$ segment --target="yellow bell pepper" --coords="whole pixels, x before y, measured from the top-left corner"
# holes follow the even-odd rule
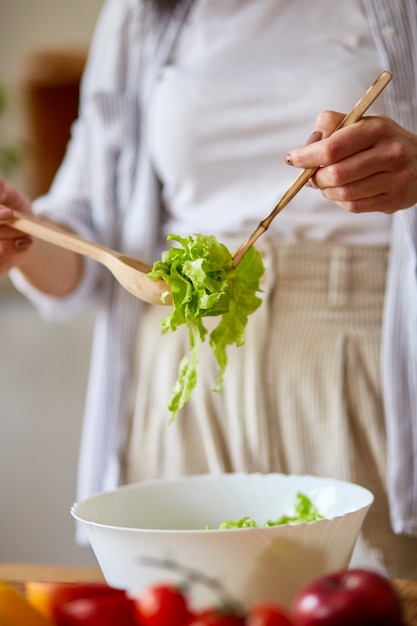
[[[22,594],[9,584],[0,581],[0,626],[53,626],[53,622],[42,615],[30,605]]]

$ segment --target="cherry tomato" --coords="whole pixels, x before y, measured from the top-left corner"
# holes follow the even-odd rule
[[[244,626],[245,622],[243,618],[238,615],[216,608],[209,608],[211,609],[204,610],[194,615],[194,617],[187,626]]]
[[[258,604],[251,607],[245,620],[245,626],[292,626],[293,624],[284,608],[274,604],[268,603]]]
[[[125,594],[113,594],[111,595],[86,597],[73,600],[61,606],[56,616],[56,626],[138,626],[134,611],[135,601],[131,599]]]
[[[66,582],[34,581],[30,580],[25,582],[24,587],[24,594],[29,603],[41,613],[50,619],[54,619],[61,606],[71,601],[84,597],[100,596],[116,594],[123,595],[124,591],[111,587],[105,583],[97,582]]]
[[[177,588],[171,585],[163,584],[151,586],[143,592],[135,601],[135,612],[140,625],[143,626],[183,626],[189,622],[191,613],[189,609],[187,600],[183,593]]]

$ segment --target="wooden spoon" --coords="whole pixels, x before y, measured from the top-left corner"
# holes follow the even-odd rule
[[[165,282],[153,280],[146,275],[151,269],[149,265],[99,244],[87,240],[65,229],[42,220],[34,216],[30,216],[17,211],[13,211],[13,217],[7,220],[8,225],[28,234],[76,253],[91,258],[105,266],[125,289],[136,297],[148,303],[155,304],[170,304],[171,300],[169,296],[162,302],[161,295],[169,290]]]
[[[294,197],[305,184],[315,173],[320,168],[311,168],[302,171],[281,198],[268,216],[262,220],[252,234],[238,249],[233,256],[233,266],[236,267],[248,250],[255,242],[268,228],[271,222],[276,216]],[[334,129],[331,134],[337,130],[358,121],[392,79],[392,74],[387,71],[383,71],[375,81],[368,89],[354,107]]]

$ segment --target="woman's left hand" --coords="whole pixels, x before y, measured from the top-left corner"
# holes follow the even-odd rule
[[[345,210],[355,213],[379,211],[389,214],[417,203],[417,136],[403,128],[392,120],[384,116],[368,116],[351,125],[341,129],[329,136],[330,131],[344,118],[342,114],[326,110],[317,118],[316,129],[305,146],[290,150],[283,159],[289,164],[301,168],[320,168],[308,184],[321,190],[325,197],[332,200]]]

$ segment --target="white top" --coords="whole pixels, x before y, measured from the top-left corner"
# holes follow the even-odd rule
[[[305,11],[305,0],[263,0],[259,2],[236,0],[197,0],[180,37],[172,63],[162,69],[152,95],[149,137],[153,162],[164,185],[163,194],[168,213],[163,236],[171,232],[184,235],[199,231],[218,236],[239,232],[248,235],[271,210],[299,172],[282,161],[288,149],[304,144],[313,130],[317,114],[325,108],[347,113],[382,70],[361,0],[342,1],[334,12],[334,0],[316,1],[314,12]],[[334,241],[352,244],[387,244],[390,218],[382,213],[355,215],[342,210],[316,190],[304,188],[272,224],[270,231],[288,239],[309,239]],[[382,96],[371,111],[385,113]]]

